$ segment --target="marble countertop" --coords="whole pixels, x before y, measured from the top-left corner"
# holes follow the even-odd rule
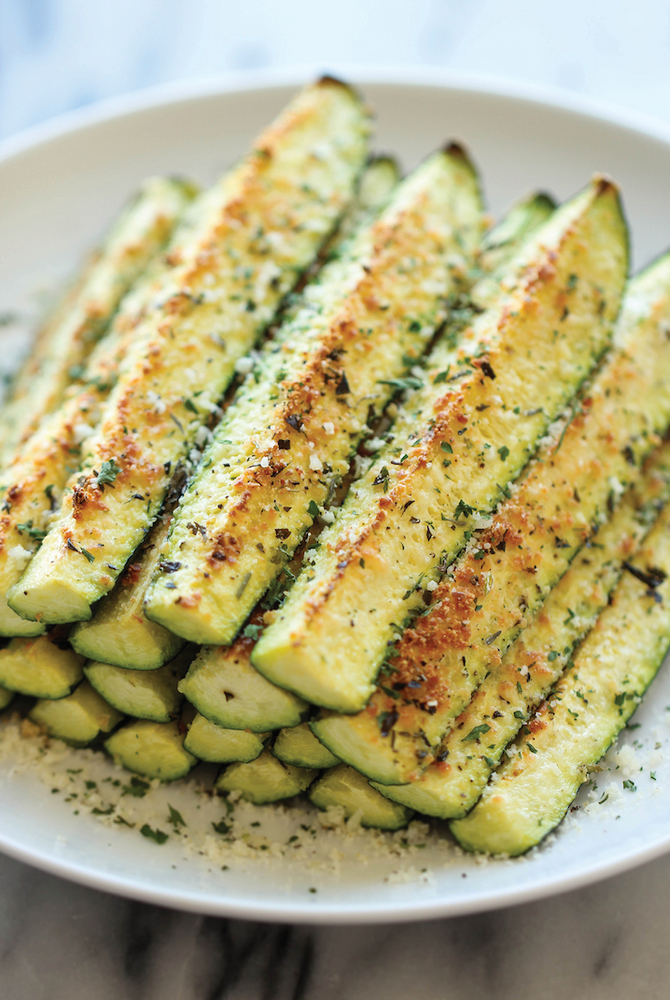
[[[582,891],[493,913],[413,925],[319,929],[256,924],[183,914],[124,900],[76,886],[0,856],[0,994],[4,1000],[219,1000],[336,1000],[478,997],[493,994],[501,1000],[526,994],[548,1000],[622,1000],[629,997],[666,998],[670,976],[670,856]],[[91,101],[162,82],[223,72],[303,63],[440,66],[554,86],[611,101],[670,122],[670,7],[661,0],[640,0],[634,5],[592,0],[564,0],[560,8],[524,0],[353,0],[316,4],[308,0],[246,0],[116,0],[112,5],[79,0],[0,0],[0,138]]]

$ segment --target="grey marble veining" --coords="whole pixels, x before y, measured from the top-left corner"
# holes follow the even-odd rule
[[[670,914],[670,858],[664,858],[635,871],[574,893],[497,912],[428,923],[362,927],[322,928],[276,926],[184,914],[111,897],[37,872],[9,859],[0,859],[0,995],[3,1000],[182,1000],[402,1000],[476,1000],[490,996],[505,1000],[526,996],[550,1000],[665,1000],[669,992],[670,964],[667,939]]]
[[[542,1000],[665,1000],[670,994],[670,857],[579,892],[498,912],[423,924],[379,927],[317,928],[254,924],[172,912],[87,890],[0,856],[0,999],[5,1000],[298,1000],[423,1000],[536,997]],[[83,0],[0,0],[0,137],[94,100],[156,83],[224,71],[301,63],[442,66],[562,87],[670,119],[670,8],[660,0],[640,0],[634,5],[564,0],[560,9],[528,0],[347,0],[314,4],[312,0],[253,0],[244,4],[207,0],[117,0],[109,5]]]

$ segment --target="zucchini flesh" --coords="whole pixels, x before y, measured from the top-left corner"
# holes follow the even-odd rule
[[[200,760],[215,763],[249,762],[259,756],[263,749],[265,741],[269,738],[270,733],[254,733],[245,730],[227,729],[216,725],[198,713],[190,726],[184,741],[184,748]]]
[[[264,804],[278,801],[298,795],[310,785],[317,773],[315,770],[303,769],[282,763],[266,749],[261,754],[250,762],[233,763],[225,769],[216,781],[216,789],[220,792],[239,791],[244,799],[255,804]]]
[[[573,664],[525,728],[529,730],[506,750],[507,760],[496,770],[479,803],[468,816],[450,823],[452,833],[465,850],[517,856],[539,843],[562,819],[583,782],[628,721],[660,667],[670,644],[670,508],[664,510],[632,564],[645,575],[653,571],[653,588],[626,571],[610,603],[576,653]]]
[[[377,781],[393,784],[410,780],[434,759],[432,753],[480,684],[542,604],[548,591],[556,584],[587,537],[592,524],[602,518],[626,486],[639,477],[637,465],[670,423],[670,384],[664,374],[670,364],[670,343],[664,330],[670,318],[670,255],[666,255],[630,283],[617,327],[613,350],[590,386],[575,415],[556,442],[550,443],[511,497],[498,510],[489,526],[474,534],[468,550],[433,593],[430,608],[404,633],[365,712],[351,720],[332,717],[317,725],[317,734],[333,751]]]
[[[105,741],[104,747],[113,759],[129,770],[148,778],[156,778],[166,783],[185,777],[197,762],[196,758],[184,748],[184,735],[180,721],[157,723],[146,720],[137,720],[123,726]]]
[[[369,412],[381,413],[410,364],[418,359],[444,318],[444,296],[456,294],[481,238],[481,203],[475,173],[459,147],[431,156],[401,184],[380,216],[361,228],[339,257],[327,264],[303,294],[303,304],[269,344],[248,386],[227,409],[175,514],[164,556],[147,599],[146,615],[190,641],[229,644],[252,609],[281,572],[337,483],[348,471],[350,456],[363,436]]]
[[[84,658],[75,653],[61,638],[52,633],[33,639],[12,639],[0,652],[0,685],[9,690],[35,698],[55,700],[68,696],[74,687],[82,681]]]
[[[147,269],[146,274],[123,299],[110,329],[91,352],[82,379],[68,387],[65,399],[57,411],[44,419],[39,427],[0,474],[0,494],[3,500],[0,516],[0,636],[32,636],[42,634],[44,626],[37,622],[26,622],[7,605],[6,592],[17,582],[43,537],[69,477],[79,462],[83,442],[99,421],[101,408],[118,375],[119,366],[153,297],[155,279],[167,269],[160,254]],[[181,186],[175,185],[173,193],[175,203],[170,213],[172,221],[185,209],[189,198]],[[171,252],[177,252],[189,224],[184,219],[170,245]]]
[[[254,640],[241,636],[231,647],[203,647],[194,660],[186,676],[179,684],[179,690],[199,712],[212,722],[225,728],[244,729],[260,732],[298,725],[308,710],[308,705],[295,695],[272,684],[256,671],[250,662],[249,655]]]
[[[630,559],[643,540],[659,510],[670,498],[670,446],[665,445],[651,458],[640,482],[630,489],[610,519],[580,553],[548,597],[540,612],[509,648],[500,665],[493,668],[441,744],[430,766],[408,784],[387,786],[372,782],[382,793],[425,814],[445,819],[464,816],[475,804],[494,769],[499,763],[506,747],[528,721],[563,672],[577,643],[588,634],[618,583],[625,560]]]
[[[99,736],[110,732],[123,720],[123,715],[110,705],[84,679],[73,693],[66,697],[58,700],[39,700],[28,714],[29,719],[44,728],[48,735],[62,740],[75,747],[83,747],[89,745]]]
[[[178,682],[184,674],[193,652],[186,650],[170,663],[153,671],[137,671],[97,662],[90,662],[84,668],[84,674],[94,689],[121,713],[142,719],[166,723],[178,717],[181,704],[183,699],[178,690]]]
[[[187,183],[168,178],[156,177],[146,181],[131,204],[127,206],[110,231],[101,249],[89,260],[83,277],[57,314],[57,318],[38,337],[34,348],[12,388],[10,401],[0,410],[1,461],[5,464],[38,426],[42,418],[56,409],[63,398],[67,386],[77,378],[77,372],[110,322],[122,298],[166,244],[177,216],[181,213],[186,202],[193,197],[194,189]]]
[[[431,354],[423,388],[411,395],[393,429],[394,437],[368,471],[351,489],[335,523],[323,533],[312,567],[304,568],[273,623],[261,637],[253,652],[253,663],[270,680],[321,706],[348,713],[359,712],[374,689],[373,680],[409,615],[423,605],[423,584],[458,555],[472,531],[471,513],[489,513],[528,460],[551,421],[556,418],[608,345],[612,322],[616,318],[627,267],[626,233],[617,192],[609,182],[596,179],[587,189],[556,212],[531,240],[511,265],[503,296],[474,322],[456,351],[445,337]]]
[[[97,605],[91,620],[78,623],[71,632],[70,641],[74,649],[91,659],[136,671],[154,671],[174,658],[185,644],[185,640],[146,618],[143,608],[144,600],[152,577],[161,558],[161,547],[167,535],[170,517],[163,514],[153,527],[147,539],[136,552],[112,591]]]
[[[340,762],[316,737],[306,722],[291,728],[284,728],[279,731],[272,747],[272,752],[279,760],[299,767],[319,769],[335,767]]]
[[[72,479],[58,518],[53,521],[39,551],[9,598],[10,606],[23,617],[49,623],[90,619],[92,603],[107,593],[160,511],[174,470],[191,455],[200,427],[207,421],[234,374],[237,361],[247,353],[268,326],[284,297],[316,255],[350,199],[367,154],[368,116],[359,99],[345,86],[327,78],[303,91],[262,135],[240,165],[202,196],[202,219],[181,245],[181,255],[156,289],[155,301],[127,355],[118,381],[107,400],[97,432],[87,440],[82,468]]]
[[[326,772],[310,789],[309,796],[312,803],[322,810],[326,810],[330,807],[342,807],[348,819],[355,816],[359,817],[361,826],[391,831],[397,830],[407,825],[413,814],[412,810],[396,803],[391,802],[370,786],[366,778],[348,765],[340,764]]]
[[[0,688],[0,711],[3,711],[11,703],[16,693],[7,689]]]

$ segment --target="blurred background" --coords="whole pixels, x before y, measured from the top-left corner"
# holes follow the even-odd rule
[[[309,63],[328,68],[341,64],[387,67],[440,67],[554,87],[608,101],[670,122],[670,5],[664,0],[563,0],[559,5],[525,0],[241,0],[0,0],[0,139],[59,113],[105,98],[157,84],[233,72]]]

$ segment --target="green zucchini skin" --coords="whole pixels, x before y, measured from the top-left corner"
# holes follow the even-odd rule
[[[270,803],[293,797],[306,790],[314,779],[318,772],[314,770],[303,769],[282,763],[266,749],[251,762],[232,764],[225,769],[216,781],[216,789],[220,792],[239,791],[244,799],[258,805]]]
[[[487,674],[494,670],[515,638],[538,611],[588,537],[590,526],[603,520],[626,486],[639,480],[639,464],[670,424],[670,385],[664,374],[670,365],[670,345],[664,327],[670,320],[670,255],[666,255],[630,282],[614,336],[614,345],[561,433],[548,442],[511,497],[498,508],[489,526],[473,534],[472,544],[430,596],[431,604],[401,639],[366,711],[349,719],[333,715],[317,724],[317,734],[336,753],[374,780],[391,785],[413,780],[432,761],[441,741]],[[391,712],[394,724],[385,724]]]
[[[359,99],[345,86],[325,79],[303,91],[259,138],[243,161],[200,199],[201,220],[182,242],[179,257],[159,282],[152,307],[125,359],[119,378],[105,404],[97,431],[87,441],[81,468],[72,478],[58,517],[53,521],[39,551],[9,596],[10,607],[23,617],[48,623],[90,619],[91,604],[108,592],[159,513],[175,469],[191,455],[201,427],[206,424],[235,373],[237,363],[262,336],[288,292],[316,256],[352,197],[367,156],[369,118]],[[320,153],[325,140],[331,144],[325,159]]]
[[[84,668],[84,673],[90,684],[106,701],[123,714],[160,723],[167,723],[178,717],[183,699],[178,689],[178,682],[183,676],[193,656],[193,650],[186,650],[169,663],[153,671],[137,671],[98,662],[88,662]]]
[[[113,225],[100,248],[91,255],[74,286],[38,335],[30,355],[11,387],[8,401],[0,410],[0,462],[6,464],[38,426],[42,419],[60,405],[68,385],[77,381],[77,373],[111,321],[123,297],[166,245],[176,219],[195,194],[194,185],[172,178],[154,177],[147,180]]]
[[[283,728],[277,734],[271,749],[272,754],[283,762],[305,768],[322,769],[334,767],[341,762],[316,738],[306,722],[291,728]]]
[[[665,444],[651,457],[639,481],[628,491],[608,521],[578,555],[547,598],[540,612],[509,648],[500,665],[493,668],[441,744],[432,763],[409,784],[390,786],[372,782],[381,793],[422,813],[444,819],[462,817],[474,807],[495,767],[500,763],[506,747],[528,723],[566,667],[577,645],[589,633],[618,583],[625,563],[642,543],[660,509],[670,500],[670,445]]]
[[[270,683],[254,669],[248,656],[254,641],[242,636],[230,647],[202,647],[192,663],[186,676],[179,684],[179,690],[200,713],[216,725],[226,728],[263,732],[298,725],[310,709],[307,703],[293,694]]]
[[[519,856],[542,841],[561,821],[582,784],[627,723],[663,662],[670,643],[670,509],[666,507],[632,564],[645,577],[653,568],[653,588],[626,571],[617,587],[612,600],[577,651],[572,664],[525,729],[529,730],[508,747],[504,763],[497,769],[475,808],[465,818],[452,821],[450,828],[460,845],[468,851]]]
[[[34,639],[12,639],[0,652],[0,685],[6,689],[31,697],[53,700],[67,697],[82,680],[84,659],[62,642],[60,638],[51,633]]]
[[[106,702],[90,685],[87,681],[83,680],[71,695],[58,700],[39,700],[27,715],[30,720],[44,729],[49,736],[60,739],[74,747],[85,747],[92,743],[102,734],[108,734],[122,721],[123,715]]]
[[[197,762],[196,758],[184,748],[184,736],[179,722],[158,723],[147,720],[134,720],[122,726],[106,740],[104,746],[110,756],[128,770],[148,778],[157,779],[163,782],[171,782],[186,776]]]
[[[609,181],[596,180],[582,193],[559,209],[523,248],[503,282],[503,295],[476,319],[455,350],[443,339],[431,354],[422,387],[409,397],[394,426],[394,438],[350,491],[334,524],[323,533],[313,564],[304,568],[272,625],[265,630],[253,652],[253,663],[268,679],[325,708],[350,714],[361,710],[374,689],[374,678],[411,614],[424,607],[424,586],[459,555],[472,532],[470,514],[491,512],[532,455],[545,432],[583,382],[609,345],[627,272],[627,237],[618,194]],[[454,368],[463,372],[454,383],[448,381]]]
[[[398,186],[382,213],[358,230],[336,259],[327,264],[303,294],[301,307],[286,321],[259,360],[254,371],[225,414],[203,456],[199,469],[180,502],[146,606],[147,616],[189,640],[209,644],[230,644],[253,608],[281,572],[336,485],[348,471],[351,455],[364,435],[370,410],[379,415],[397,389],[397,382],[420,357],[445,317],[444,296],[454,296],[461,288],[481,238],[483,217],[477,174],[459,147],[432,155]]]
[[[211,722],[198,713],[191,724],[184,741],[184,748],[200,760],[221,764],[238,762],[245,763],[256,759],[262,752],[270,733],[255,733],[245,730],[223,728]]]
[[[327,771],[310,789],[309,796],[313,804],[324,811],[331,807],[343,807],[347,819],[358,815],[362,826],[390,831],[394,831],[405,827],[413,815],[412,810],[396,803],[392,803],[371,786],[363,775],[347,765],[341,764]]]

